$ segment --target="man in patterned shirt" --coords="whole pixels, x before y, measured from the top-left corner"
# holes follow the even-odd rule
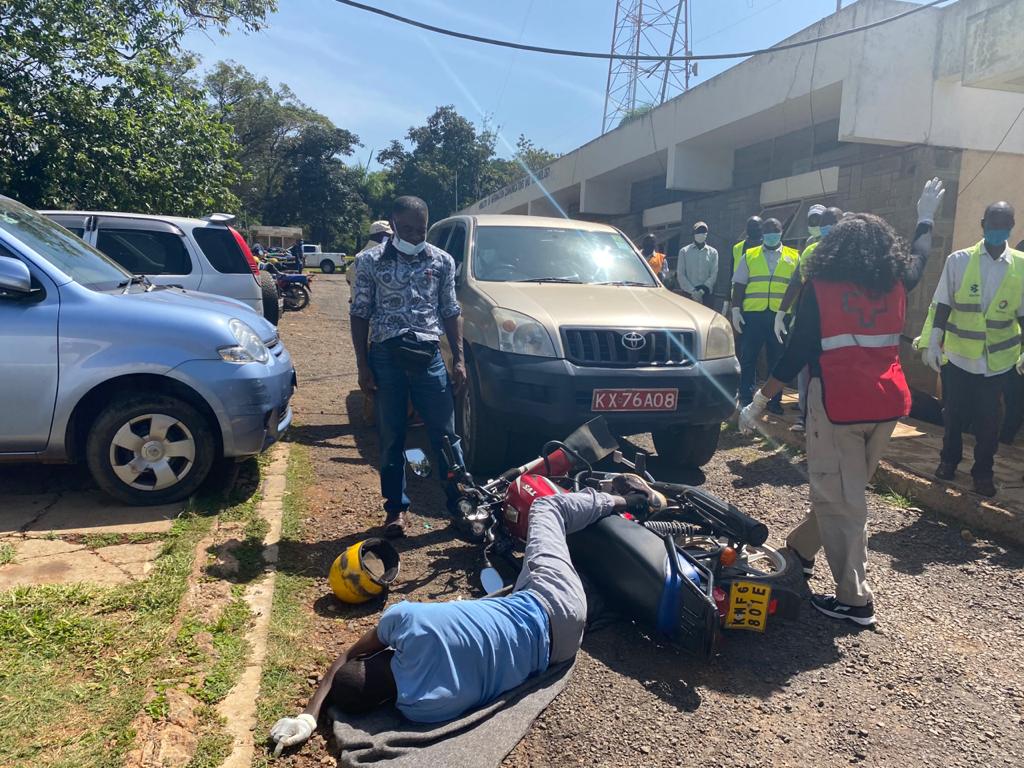
[[[450,439],[458,461],[463,461],[458,437],[455,433],[453,392],[459,392],[466,383],[460,307],[455,296],[455,262],[449,254],[425,242],[429,212],[423,199],[405,195],[394,200],[391,221],[393,235],[386,243],[361,253],[355,263],[356,274],[350,310],[352,335],[361,391],[375,394],[380,447],[381,486],[385,512],[385,535],[404,536],[405,514],[411,504],[406,494],[404,448],[409,398],[423,421],[435,451],[442,481],[447,477],[447,466],[441,448],[443,437]],[[438,348],[441,334],[446,335],[452,355],[451,378]]]

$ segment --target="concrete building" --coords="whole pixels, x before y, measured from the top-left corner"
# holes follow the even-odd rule
[[[303,237],[303,231],[301,227],[295,226],[263,226],[257,225],[249,228],[246,232],[247,239],[250,245],[259,243],[268,248],[287,248]]]
[[[538,174],[483,199],[463,212],[556,215],[610,222],[633,238],[653,230],[670,255],[687,242],[694,221],[705,220],[711,228],[710,242],[724,256],[742,235],[745,219],[755,213],[779,218],[785,223],[784,242],[798,247],[806,236],[806,209],[815,202],[882,215],[909,238],[916,220],[915,203],[923,183],[934,175],[944,179],[948,192],[936,222],[935,246],[924,284],[911,295],[906,338],[917,335],[946,253],[980,240],[980,214],[987,203],[1004,198],[1024,210],[1024,3],[1013,0],[962,0],[948,7],[925,9],[901,20],[824,42],[753,57],[564,156]],[[917,4],[890,0],[861,0],[777,44],[811,39],[896,16]],[[722,258],[716,294],[725,297],[731,276],[731,258]],[[933,387],[922,368],[910,366],[920,387]]]

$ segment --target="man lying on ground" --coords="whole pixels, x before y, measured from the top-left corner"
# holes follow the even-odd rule
[[[550,667],[573,658],[580,648],[588,608],[583,586],[570,558],[566,537],[611,514],[662,506],[666,501],[635,475],[618,476],[610,489],[619,495],[589,491],[538,498],[532,505],[522,569],[511,595],[443,603],[398,603],[385,611],[376,627],[368,631],[331,665],[302,714],[281,719],[271,728],[270,737],[277,745],[275,752],[305,742],[316,728],[325,704],[347,714],[361,714],[392,701],[408,720],[431,723],[449,720],[491,701]]]

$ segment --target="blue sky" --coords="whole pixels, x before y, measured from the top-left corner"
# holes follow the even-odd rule
[[[521,132],[540,146],[564,154],[600,134],[608,66],[606,61],[575,59],[503,49],[432,35],[329,0],[279,0],[280,10],[269,19],[268,28],[256,34],[189,34],[184,47],[200,54],[206,67],[221,59],[231,59],[275,83],[287,83],[303,101],[358,135],[364,145],[357,157],[361,162],[415,125],[419,125],[439,105],[454,104],[459,112],[479,124],[486,114],[512,145]],[[615,0],[364,0],[369,4],[437,25],[486,36],[555,47],[606,51],[610,46]],[[711,53],[767,47],[835,10],[835,0],[691,0],[691,46],[695,53]],[[734,62],[701,62],[696,84],[731,66]]]

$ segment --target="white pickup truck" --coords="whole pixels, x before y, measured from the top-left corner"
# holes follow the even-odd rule
[[[303,243],[304,265],[307,267],[319,267],[324,274],[332,274],[337,270],[345,273],[347,255],[344,253],[328,253],[322,251],[320,244],[307,244]]]

